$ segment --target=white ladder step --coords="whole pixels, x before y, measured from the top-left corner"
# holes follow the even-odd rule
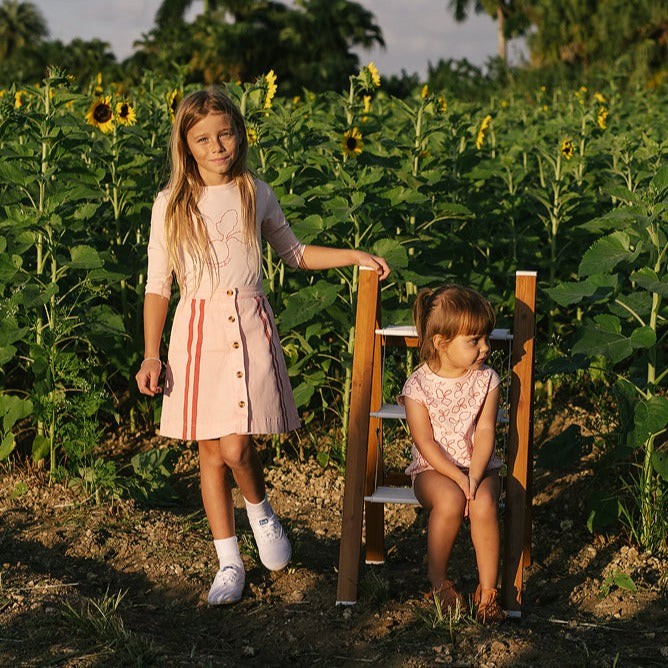
[[[379,410],[370,412],[370,416],[372,417],[384,419],[405,419],[406,415],[404,406],[397,404],[382,404]]]
[[[370,412],[370,417],[385,419],[406,419],[405,407],[398,404],[382,404],[379,410]],[[499,408],[497,415],[497,422],[501,424],[507,424],[509,420],[508,412],[502,408]]]
[[[417,332],[415,326],[411,325],[391,325],[382,328],[376,329],[374,334],[383,335],[389,337],[417,337]],[[512,335],[509,329],[503,328],[494,328],[490,334],[489,338],[493,340],[498,340],[505,341],[512,340]]]
[[[419,505],[413,491],[413,487],[400,487],[378,486],[372,494],[364,497],[366,502],[375,503],[394,503]]]

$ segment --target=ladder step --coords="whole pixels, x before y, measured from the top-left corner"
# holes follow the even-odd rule
[[[417,332],[415,326],[409,325],[392,325],[377,329],[376,329],[374,334],[390,337],[417,337]],[[505,341],[512,340],[512,335],[509,329],[503,328],[496,328],[491,331],[489,339],[494,340],[498,340]]]
[[[398,404],[382,404],[378,411],[369,412],[371,417],[385,419],[405,419],[406,416],[405,411],[405,407]]]
[[[382,404],[379,410],[370,412],[370,417],[385,419],[406,419],[405,407],[398,404]],[[501,424],[508,424],[509,420],[507,411],[500,407],[497,414],[497,422]]]
[[[415,497],[412,487],[394,487],[378,486],[373,494],[364,497],[366,502],[373,503],[392,503],[420,505]]]

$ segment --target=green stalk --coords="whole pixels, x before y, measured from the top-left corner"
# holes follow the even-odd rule
[[[646,441],[642,471],[640,507],[641,523],[641,538],[643,547],[649,547],[654,522],[652,514],[657,483],[653,470],[652,461],[654,450],[655,433]],[[648,349],[647,378],[647,395],[650,399],[654,394],[656,379],[657,345],[656,343]],[[657,292],[652,292],[652,305],[650,314],[649,325],[656,335],[661,298]],[[657,259],[654,265],[654,271],[659,274],[663,255],[660,251],[658,231],[655,224],[651,224],[648,231],[650,238],[657,250]]]

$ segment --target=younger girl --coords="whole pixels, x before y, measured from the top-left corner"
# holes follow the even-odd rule
[[[301,244],[291,231],[270,187],[253,176],[246,167],[247,139],[243,118],[234,103],[218,89],[191,92],[178,107],[171,135],[171,174],[166,189],[159,193],[153,206],[148,253],[148,269],[144,310],[145,356],[136,378],[140,392],[152,397],[163,390],[157,383],[163,366],[159,347],[166,319],[173,274],[180,285],[180,299],[174,316],[167,359],[160,431],[163,436],[198,441],[202,497],[220,566],[207,597],[211,605],[236,602],[241,596],[246,578],[237,543],[229,473],[233,476],[243,496],[262,564],[273,571],[284,568],[292,555],[290,544],[266,497],[263,470],[250,435],[287,432],[300,425],[271,309],[262,289],[262,236],[290,266],[313,270],[353,265],[371,266],[383,279],[390,272],[385,260],[356,249],[335,249]]]
[[[406,471],[412,477],[416,499],[430,512],[428,526],[428,576],[434,596],[438,596],[443,610],[467,609],[466,602],[447,575],[449,558],[463,519],[469,517],[479,576],[479,584],[474,596],[477,618],[484,623],[500,621],[505,616],[498,602],[496,589],[499,554],[499,533],[497,509],[500,486],[498,471],[501,464],[494,451],[495,424],[499,398],[499,375],[484,363],[490,351],[488,337],[496,321],[492,308],[486,299],[473,290],[456,285],[445,285],[435,290],[425,289],[418,294],[413,313],[418,335],[421,366],[406,380],[400,399],[405,406],[407,419],[413,441],[412,461]]]

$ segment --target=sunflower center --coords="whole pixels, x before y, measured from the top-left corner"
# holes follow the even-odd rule
[[[121,118],[126,118],[129,114],[129,108],[127,104],[122,104],[120,110],[120,114],[119,114]]]
[[[111,109],[108,105],[104,104],[99,104],[95,109],[93,115],[94,118],[97,123],[105,123],[109,121],[112,117],[112,113]]]
[[[354,137],[348,137],[346,140],[346,145],[348,149],[348,150],[352,151],[356,149],[358,144],[357,143],[357,139]]]

